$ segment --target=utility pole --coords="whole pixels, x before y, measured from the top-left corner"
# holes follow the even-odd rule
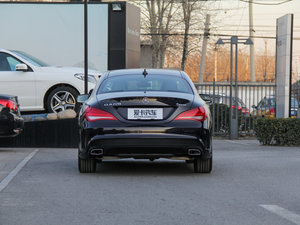
[[[88,94],[88,0],[84,0],[84,93],[87,94]]]
[[[255,82],[255,59],[254,44],[253,33],[254,35],[253,22],[253,7],[252,9],[253,4],[253,0],[249,0],[249,34],[250,38],[253,43],[253,45],[250,45],[250,80],[251,82]]]
[[[267,40],[263,40],[265,41],[265,47],[264,62],[264,82],[268,81],[267,80],[268,74],[268,69],[267,71],[268,67],[268,57]]]
[[[209,36],[210,32],[209,34],[210,28],[209,30],[210,20],[210,16],[208,13],[206,16],[205,28],[204,31],[203,40],[202,49],[202,53],[200,63],[199,75],[198,80],[199,83],[203,83],[204,77],[205,68],[206,62],[206,57],[207,45]]]
[[[214,53],[214,66],[215,68],[214,79],[216,83],[218,80],[218,50],[216,45],[215,44]]]

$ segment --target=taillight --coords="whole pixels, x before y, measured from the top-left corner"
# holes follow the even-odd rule
[[[202,106],[184,112],[178,115],[175,119],[176,120],[192,120],[201,122],[205,120],[206,118],[206,112],[204,107]]]
[[[238,111],[240,111],[242,109],[241,106],[238,106]],[[234,105],[231,106],[233,107],[231,108],[236,109],[236,106]]]
[[[18,107],[17,103],[11,100],[5,99],[0,99],[0,104],[4,106],[5,107],[9,108],[13,111],[17,111]]]
[[[249,109],[247,108],[242,108],[242,112],[245,113],[249,113]]]
[[[111,113],[98,109],[88,106],[85,111],[84,113],[85,117],[88,121],[107,120],[117,120]]]

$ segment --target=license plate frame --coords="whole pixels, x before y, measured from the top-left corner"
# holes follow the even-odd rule
[[[163,118],[163,109],[161,108],[128,108],[127,111],[127,119],[130,120],[162,120]]]

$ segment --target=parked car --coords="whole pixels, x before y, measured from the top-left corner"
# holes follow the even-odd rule
[[[187,162],[194,162],[194,172],[209,173],[212,169],[212,157],[211,116],[208,106],[199,96],[192,82],[186,73],[181,71],[150,69],[132,69],[128,70],[115,70],[103,74],[90,97],[83,95],[79,96],[80,102],[84,102],[79,115],[80,141],[78,155],[78,166],[80,172],[95,172],[96,163],[107,158],[127,158],[155,160],[159,158],[178,159],[183,159]]]
[[[16,136],[21,133],[24,127],[24,122],[22,117],[21,117],[19,108],[18,99],[16,96],[12,96],[8,95],[0,94],[0,138],[7,137],[12,137]]]
[[[41,111],[45,110],[49,112],[59,112],[68,109],[76,109],[76,99],[78,95],[83,93],[84,89],[84,77],[82,68],[70,67],[59,67],[51,66],[28,54],[20,51],[12,51],[0,49],[0,88],[1,92],[13,95],[18,96],[21,107],[20,111]],[[90,70],[88,75],[89,89],[90,90],[94,87],[97,79],[100,72]]]
[[[212,94],[214,93],[199,93],[200,97],[207,102],[218,104],[225,104],[228,106],[230,106],[230,96],[227,95],[222,93],[218,93]],[[238,111],[242,113],[242,115],[246,116],[250,116],[249,115],[250,110],[248,109],[246,105],[240,98],[232,97],[232,108],[235,109],[237,104],[238,108]],[[210,98],[210,102],[209,100]]]
[[[252,106],[253,110],[254,109],[251,113],[251,116],[265,117],[269,117],[271,118],[275,117],[276,109],[275,104],[276,106],[276,100],[275,96],[266,96],[259,102],[257,106],[255,105]],[[291,100],[291,117],[297,117],[297,112],[299,107],[299,103],[296,98],[292,97]]]

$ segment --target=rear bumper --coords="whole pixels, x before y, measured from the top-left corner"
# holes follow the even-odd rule
[[[96,135],[92,137],[84,148],[79,147],[79,157],[84,158],[88,158],[92,157],[97,158],[113,157],[124,158],[144,158],[148,159],[161,158],[189,158],[187,159],[196,158],[207,158],[211,157],[211,153],[210,140],[209,136],[200,138],[196,136],[188,135],[159,133],[161,134],[150,134],[127,133],[123,134],[114,134]]]
[[[23,118],[17,117],[13,115],[12,114],[8,116],[6,115],[1,115],[0,113],[0,137],[12,137],[16,136],[21,133],[24,127],[24,122]]]

